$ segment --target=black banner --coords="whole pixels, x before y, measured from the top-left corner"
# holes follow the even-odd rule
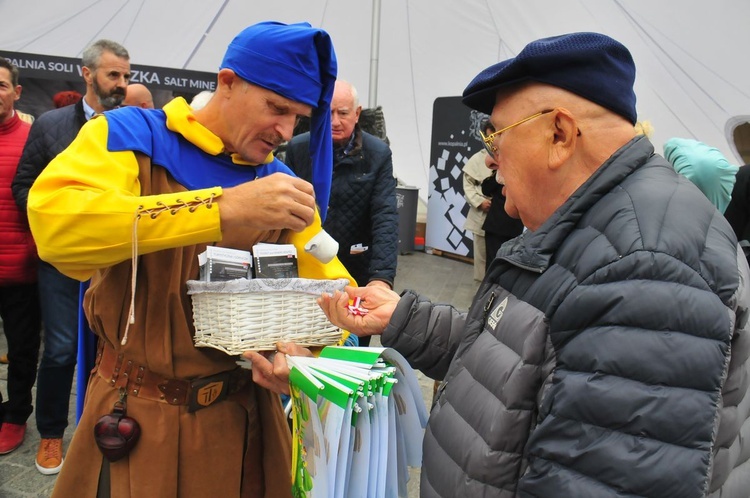
[[[216,87],[216,74],[214,73],[131,64],[131,83],[141,83],[152,89],[159,89],[182,93],[196,94],[205,90],[214,91]],[[82,67],[80,59],[5,51],[0,50],[0,55],[8,60],[19,68],[22,77],[52,80],[82,82]]]
[[[461,97],[439,97],[433,103],[433,119],[426,235],[426,246],[462,256],[473,257],[473,242],[471,232],[463,229],[469,207],[464,197],[462,178],[462,168],[469,158],[483,147],[479,133],[481,120],[487,116],[464,105],[461,101]]]

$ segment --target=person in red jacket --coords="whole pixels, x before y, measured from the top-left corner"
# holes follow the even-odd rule
[[[11,189],[11,183],[15,175],[19,160],[30,129],[30,124],[22,120],[14,107],[21,94],[18,68],[0,56],[0,229],[4,235],[0,239],[0,315],[8,346],[8,399],[4,402],[0,393],[0,455],[10,453],[22,444],[26,429],[26,421],[32,412],[32,388],[35,382],[40,342],[41,316],[37,282],[37,253],[25,213],[20,211],[16,205]]]

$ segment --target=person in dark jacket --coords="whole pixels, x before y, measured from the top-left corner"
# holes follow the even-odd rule
[[[497,163],[492,155],[485,154],[485,165],[492,173],[481,182],[481,189],[483,194],[491,198],[490,207],[482,227],[485,232],[486,254],[487,254],[486,269],[488,270],[502,244],[519,235],[523,232],[523,223],[519,219],[510,217],[505,210],[505,197],[502,192],[505,181],[498,169]],[[489,123],[484,133],[492,134],[496,129]]]
[[[396,181],[393,175],[392,156],[390,148],[384,141],[360,129],[357,124],[361,111],[355,87],[345,81],[337,79],[331,104],[332,132],[334,147],[334,162],[330,199],[323,227],[339,244],[338,257],[355,280],[359,286],[382,286],[391,290],[396,274],[398,252],[398,218],[395,193]],[[309,181],[313,180],[310,165],[309,132],[293,137],[286,150],[285,162],[299,177]],[[369,338],[360,339],[361,346],[369,346]]]
[[[732,227],[739,241],[745,240],[750,241],[750,165],[745,165],[738,168],[736,175],[736,180],[731,194],[731,198],[724,214],[726,218]]]
[[[334,323],[359,335],[380,334],[383,345],[397,349],[415,367],[441,382],[424,437],[421,497],[589,497],[622,496],[747,498],[750,479],[750,325],[750,270],[730,226],[700,190],[657,154],[646,136],[635,136],[635,65],[629,51],[617,41],[599,33],[573,33],[530,42],[516,57],[486,68],[464,90],[463,103],[488,114],[498,131],[484,138],[505,180],[506,212],[521,219],[528,230],[502,247],[467,313],[434,303],[410,290],[400,295],[382,288],[347,288],[347,292],[321,296],[318,302]],[[349,314],[347,306],[351,297],[360,297],[367,314]]]
[[[41,437],[40,446],[36,456],[36,467],[43,474],[55,474],[60,471],[63,461],[62,437],[67,426],[71,390],[77,355],[80,282],[64,275],[48,263],[41,261],[39,268],[39,283],[44,331],[44,348],[37,378],[36,420]],[[83,125],[96,114],[118,107],[123,101],[131,74],[128,52],[121,44],[108,40],[98,40],[85,49],[82,58],[82,74],[87,86],[84,98],[75,104],[52,110],[41,115],[33,124],[12,186],[15,201],[23,213],[27,211],[28,193],[35,180],[48,164],[73,141]]]

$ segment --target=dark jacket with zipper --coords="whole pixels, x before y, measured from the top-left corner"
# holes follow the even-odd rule
[[[750,376],[750,331],[748,327],[749,271],[730,226],[699,190],[658,155],[644,136],[624,145],[535,232],[527,232],[501,248],[467,314],[432,302],[409,291],[404,293],[382,337],[382,343],[400,351],[414,367],[442,380],[424,438],[421,497],[701,497],[746,498],[750,476]]]
[[[13,193],[17,206],[26,213],[28,193],[33,183],[49,162],[70,145],[86,121],[82,100],[78,103],[46,112],[36,119],[32,125],[12,186]]]

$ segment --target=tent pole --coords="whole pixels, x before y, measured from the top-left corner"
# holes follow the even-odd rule
[[[368,107],[373,108],[377,106],[377,94],[378,72],[379,48],[380,22],[381,0],[373,0],[372,24],[371,35],[370,77],[369,88]]]

